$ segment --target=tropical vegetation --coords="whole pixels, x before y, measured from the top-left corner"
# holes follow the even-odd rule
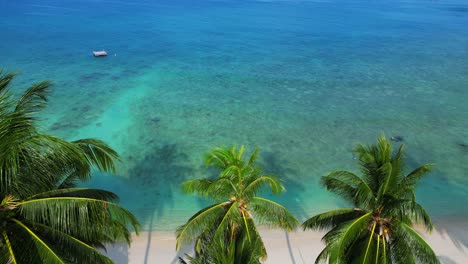
[[[377,144],[368,146],[360,145],[355,149],[361,170],[362,177],[347,171],[335,171],[321,178],[322,184],[330,191],[342,197],[351,203],[354,207],[332,210],[315,216],[302,223],[303,229],[329,230],[321,239],[327,244],[316,260],[316,263],[380,263],[399,263],[403,264],[420,263],[439,263],[439,260],[431,248],[418,232],[414,230],[413,225],[418,223],[423,225],[427,231],[431,231],[433,227],[430,216],[420,204],[416,202],[415,188],[420,179],[431,170],[432,165],[428,164],[418,167],[408,174],[404,174],[404,165],[403,144],[394,154],[390,141],[383,136],[378,139]]]
[[[23,93],[20,99],[15,101],[9,88],[16,74],[0,72],[0,263],[22,263],[26,264],[43,263],[114,263],[97,249],[104,248],[106,244],[121,240],[130,243],[130,228],[138,232],[139,223],[131,213],[117,204],[119,198],[114,193],[103,190],[77,187],[78,182],[90,179],[93,168],[106,172],[115,172],[115,163],[119,158],[116,152],[103,142],[95,139],[82,139],[70,142],[38,131],[36,114],[46,106],[50,86],[50,82],[40,82],[33,85]]]
[[[263,224],[281,228],[287,231],[293,230],[297,226],[298,222],[288,211],[285,207],[271,200],[259,196],[261,190],[278,194],[286,190],[277,177],[263,174],[261,169],[256,163],[259,152],[257,148],[248,159],[243,159],[244,147],[216,148],[207,154],[205,161],[206,166],[212,166],[220,172],[216,177],[188,180],[182,184],[186,193],[195,193],[204,198],[210,199],[215,203],[199,211],[184,224],[177,229],[177,249],[184,245],[195,241],[195,255],[188,258],[190,263],[245,264],[254,264],[266,259],[267,255],[264,245],[257,228],[257,224]]]

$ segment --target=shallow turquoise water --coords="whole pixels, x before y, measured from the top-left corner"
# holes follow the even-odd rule
[[[313,1],[106,1],[0,1],[0,66],[22,73],[15,83],[19,91],[36,80],[51,79],[56,85],[42,126],[45,131],[70,139],[97,137],[105,140],[118,150],[123,159],[118,175],[97,175],[89,185],[109,189],[119,194],[123,204],[132,210],[146,225],[155,229],[172,230],[207,202],[182,194],[179,185],[183,180],[209,174],[202,164],[202,155],[215,146],[244,144],[251,150],[256,146],[261,147],[262,161],[267,171],[284,177],[288,192],[274,199],[286,205],[301,219],[314,213],[345,204],[318,186],[319,177],[334,169],[357,170],[351,150],[358,143],[373,143],[379,133],[404,136],[409,168],[428,162],[437,163],[437,170],[424,179],[418,189],[418,200],[437,218],[466,216],[468,199],[468,3],[463,1]],[[91,50],[106,49],[111,56],[97,60],[91,56]]]

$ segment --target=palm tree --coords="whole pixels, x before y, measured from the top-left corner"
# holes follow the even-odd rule
[[[362,178],[348,171],[335,171],[321,178],[322,184],[329,190],[348,200],[355,207],[334,210],[317,215],[309,219],[302,224],[304,229],[329,230],[322,239],[327,244],[316,260],[316,263],[326,262],[333,263],[402,263],[406,264],[417,263],[439,263],[438,259],[431,248],[417,232],[412,228],[413,224],[420,223],[424,225],[427,231],[431,231],[433,227],[430,217],[421,205],[415,200],[415,187],[418,181],[433,167],[429,164],[421,166],[405,176],[403,170],[404,161],[403,144],[393,156],[391,143],[382,135],[378,140],[377,145],[366,146],[360,145],[355,149],[361,168]]]
[[[119,158],[116,152],[100,140],[92,139],[84,139],[71,142],[52,136],[40,133],[36,127],[36,113],[45,107],[50,84],[46,81],[32,85],[17,102],[12,97],[8,88],[16,74],[4,74],[0,71],[0,231],[0,263],[114,263],[95,248],[104,248],[105,244],[123,240],[130,244],[130,232],[127,227],[131,226],[138,233],[139,223],[131,213],[117,204],[118,198],[114,193],[97,189],[76,187],[77,181],[84,181],[90,178],[93,167],[105,172],[115,172],[115,163]]]
[[[221,171],[218,178],[212,179],[200,179],[190,180],[183,183],[184,190],[188,193],[196,193],[200,196],[212,200],[216,203],[199,211],[184,224],[177,229],[177,250],[183,244],[187,244],[195,240],[195,259],[203,259],[207,263],[259,263],[259,259],[265,259],[267,255],[264,246],[257,229],[256,224],[265,224],[290,231],[296,227],[297,221],[283,206],[271,200],[260,197],[256,194],[267,186],[275,194],[285,191],[284,187],[276,177],[263,174],[261,168],[255,164],[258,156],[258,149],[255,150],[247,161],[243,159],[244,147],[234,148],[229,149],[221,148],[215,148],[206,156],[206,166],[212,166]],[[217,250],[227,257],[221,260],[211,253]],[[245,257],[249,261],[242,261]]]

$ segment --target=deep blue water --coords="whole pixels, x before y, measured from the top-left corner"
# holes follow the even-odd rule
[[[101,1],[97,0],[57,1],[0,1],[0,68],[22,72],[14,83],[18,93],[35,81],[49,79],[55,83],[50,105],[41,124],[44,131],[72,140],[82,137],[97,137],[105,140],[123,156],[118,175],[96,175],[89,185],[109,189],[119,194],[123,204],[155,229],[173,230],[206,203],[181,192],[179,185],[183,180],[210,174],[203,166],[202,157],[211,147],[245,144],[250,151],[257,145],[261,148],[262,162],[267,171],[283,177],[289,192],[275,199],[287,206],[301,219],[321,211],[346,204],[318,186],[319,177],[334,169],[358,170],[351,150],[359,143],[373,143],[381,132],[389,136],[401,135],[407,148],[408,170],[424,163],[436,163],[437,169],[423,180],[417,191],[418,199],[435,218],[460,217],[468,215],[468,23],[468,1],[372,1],[201,1]],[[91,50],[107,49],[109,57],[96,59],[91,56]]]

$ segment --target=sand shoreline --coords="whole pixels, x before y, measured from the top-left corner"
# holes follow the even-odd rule
[[[167,263],[173,264],[178,263],[178,256],[183,256],[184,252],[190,253],[190,247],[180,252],[175,252],[175,237],[174,232],[166,231],[144,231],[138,236],[133,235],[133,242],[130,248],[122,244],[116,244],[108,247],[107,254],[114,260],[116,264]],[[264,263],[273,264],[306,264],[313,263],[316,257],[322,249],[323,245],[320,240],[324,232],[318,232],[298,230],[294,232],[288,233],[279,230],[263,228],[263,226],[260,231],[268,252],[268,260]],[[468,263],[468,221],[458,220],[440,220],[435,222],[436,228],[431,234],[422,233],[427,242],[432,246],[442,263],[447,264],[461,264]]]

